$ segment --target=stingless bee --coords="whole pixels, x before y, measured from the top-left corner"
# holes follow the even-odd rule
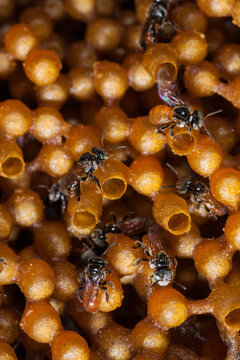
[[[168,34],[165,34],[165,30],[168,30],[169,33],[169,29],[165,29],[168,25],[175,30],[180,30],[177,25],[167,18],[169,9],[173,1],[171,0],[153,0],[152,4],[149,7],[147,15],[147,19],[145,23],[142,31],[140,43],[141,47],[145,50],[146,48],[145,39],[149,31],[152,39],[153,43],[162,42],[169,37]]]
[[[98,257],[93,257],[88,260],[87,265],[84,270],[84,277],[80,279],[82,285],[79,290],[78,295],[79,298],[82,303],[85,310],[92,313],[98,311],[100,304],[100,300],[98,296],[99,290],[105,291],[106,301],[109,302],[109,296],[106,285],[109,284],[113,289],[113,284],[109,281],[105,279],[107,273],[111,273],[111,270],[107,266],[107,261],[102,258]],[[81,291],[84,291],[81,297],[80,295]]]
[[[185,176],[181,177],[177,171],[169,164],[165,164],[175,173],[178,178],[178,180],[175,185],[170,185],[164,186],[161,188],[175,187],[178,194],[181,195],[187,195],[186,200],[189,200],[195,207],[198,211],[203,204],[205,208],[209,214],[212,219],[217,220],[217,216],[224,216],[227,212],[226,207],[218,202],[212,195],[208,186],[203,182],[198,180],[194,180],[191,176]]]
[[[155,269],[154,273],[150,276],[150,286],[152,287],[157,284],[161,286],[167,286],[172,282],[174,278],[177,265],[177,260],[173,257],[169,257],[166,252],[165,253],[163,243],[159,239],[156,226],[149,227],[148,235],[149,243],[149,247],[148,247],[140,241],[136,241],[136,246],[133,248],[139,248],[139,247],[143,248],[145,254],[148,258],[142,258],[138,259],[135,263],[137,265],[142,261],[149,261],[149,265],[151,269]]]
[[[170,136],[174,138],[174,127],[178,127],[182,128],[186,126],[188,129],[190,135],[193,129],[199,131],[202,126],[213,142],[214,140],[212,136],[205,125],[204,120],[210,116],[213,116],[223,111],[219,110],[210,113],[203,118],[201,111],[196,109],[192,112],[187,104],[183,102],[181,98],[178,95],[178,91],[176,86],[176,82],[169,79],[164,76],[161,78],[161,70],[159,70],[158,75],[158,93],[161,99],[169,106],[173,108],[173,120],[167,122],[161,126],[158,127],[157,132],[162,133],[165,135],[164,131],[170,127]]]

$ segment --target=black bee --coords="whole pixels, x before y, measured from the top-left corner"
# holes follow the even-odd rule
[[[178,194],[181,195],[187,195],[186,200],[188,200],[194,205],[197,211],[203,204],[212,219],[216,220],[218,216],[224,216],[227,212],[227,208],[214,199],[207,184],[198,180],[194,180],[191,176],[185,176],[181,177],[175,169],[171,165],[167,163],[167,166],[178,176],[178,180],[174,186],[171,185],[167,186],[163,186],[162,188],[175,187]]]
[[[140,247],[144,249],[145,255],[150,259],[142,258],[138,259],[135,264],[138,265],[142,261],[149,261],[150,265],[150,268],[155,269],[154,273],[150,276],[150,286],[152,287],[157,284],[161,286],[167,286],[173,281],[177,265],[177,261],[174,257],[169,257],[163,249],[162,243],[159,238],[157,231],[156,232],[157,227],[152,226],[149,230],[148,234],[149,244],[149,248],[144,244],[140,241],[136,241],[136,248]]]
[[[88,260],[87,265],[84,270],[84,278],[79,279],[83,285],[80,289],[80,291],[83,290],[83,295],[81,298],[79,294],[80,301],[81,300],[86,311],[90,312],[94,312],[98,311],[100,304],[100,300],[98,297],[99,288],[105,292],[107,303],[109,299],[109,295],[107,289],[106,284],[109,284],[113,288],[113,284],[109,281],[105,279],[107,273],[111,273],[110,269],[106,268],[107,264],[107,261],[99,257],[93,257]]]
[[[165,33],[164,29],[166,25],[170,25],[175,30],[179,30],[178,26],[174,23],[171,20],[167,19],[169,9],[173,0],[153,0],[153,1],[148,10],[147,19],[145,23],[142,31],[140,43],[141,47],[145,50],[146,49],[145,38],[149,31],[152,39],[153,43],[162,42],[169,37]]]
[[[164,73],[161,79],[161,69],[158,73],[158,93],[161,99],[169,106],[173,108],[173,120],[162,125],[158,127],[157,132],[165,134],[164,131],[170,127],[170,136],[174,138],[174,132],[173,130],[175,126],[182,128],[187,126],[191,135],[192,129],[199,130],[203,126],[207,133],[213,142],[214,140],[204,123],[204,120],[210,116],[220,113],[223,110],[220,110],[210,113],[203,118],[203,116],[200,110],[195,110],[191,113],[189,106],[181,100],[181,99],[178,95],[178,91],[176,86],[176,82],[169,79],[165,77]]]

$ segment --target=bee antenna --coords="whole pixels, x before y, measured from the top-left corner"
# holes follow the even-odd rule
[[[180,178],[180,176],[176,169],[170,164],[168,163],[165,164],[167,165],[169,169],[171,169],[178,178]]]
[[[187,287],[175,281],[173,281],[173,285],[174,284],[179,288],[185,291],[187,291]]]
[[[48,190],[48,192],[50,192],[50,188],[46,185],[42,184],[38,184],[36,185],[35,185],[31,188],[35,189],[33,188],[44,188]]]
[[[127,148],[127,146],[116,146],[118,147],[110,148],[109,151],[110,151],[123,148]]]
[[[101,138],[101,147],[104,148],[104,138],[106,129],[104,126],[103,132]]]
[[[203,126],[208,136],[211,138],[212,142],[214,142],[215,141],[211,134],[207,128],[204,122],[203,121]]]
[[[174,185],[168,185],[160,187],[160,189],[171,188],[176,186]]]
[[[216,111],[215,111],[208,114],[203,118],[203,126],[206,132],[213,142],[214,142],[214,139],[209,131],[206,126],[204,122],[208,117],[213,116],[217,114],[222,112],[223,110],[221,109]]]

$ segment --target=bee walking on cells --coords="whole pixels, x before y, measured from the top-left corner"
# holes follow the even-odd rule
[[[149,7],[147,15],[147,19],[145,23],[142,31],[140,43],[142,48],[146,51],[146,45],[145,40],[149,32],[153,43],[162,42],[166,39],[171,38],[169,35],[169,31],[168,27],[173,28],[175,31],[179,29],[177,25],[167,18],[169,9],[173,1],[174,0],[153,0],[152,4]]]
[[[159,240],[158,229],[154,226],[149,228],[148,235],[149,247],[144,244],[144,243],[140,241],[136,241],[136,246],[133,248],[143,248],[145,254],[148,258],[141,258],[137,260],[135,264],[138,265],[142,261],[148,261],[151,269],[154,269],[154,273],[150,276],[150,286],[152,287],[157,284],[161,286],[166,286],[173,282],[177,265],[177,260],[173,257],[169,257],[164,250],[163,243]]]
[[[198,180],[194,180],[191,176],[185,176],[181,177],[177,171],[171,165],[167,163],[166,165],[173,171],[178,178],[178,180],[175,185],[171,185],[163,186],[163,188],[175,187],[178,194],[181,195],[186,195],[186,200],[189,201],[189,205],[192,204],[196,210],[199,210],[202,205],[204,206],[209,215],[213,220],[217,220],[217,216],[223,216],[227,214],[227,210],[225,206],[216,201],[212,195],[208,186],[208,185],[203,182]]]
[[[178,96],[178,92],[175,81],[169,79],[164,73],[164,69],[160,69],[158,73],[158,93],[161,99],[169,106],[173,109],[173,117],[171,122],[171,120],[162,125],[157,128],[157,132],[165,135],[164,131],[170,127],[170,131],[169,133],[171,137],[174,137],[174,128],[178,127],[182,128],[186,126],[188,129],[190,135],[193,129],[199,131],[202,126],[213,142],[214,140],[212,136],[205,125],[204,120],[210,116],[213,116],[223,111],[219,110],[210,113],[203,118],[201,111],[196,109],[192,112],[187,104]]]
[[[112,272],[107,266],[107,261],[100,257],[93,257],[88,259],[87,265],[84,270],[84,276],[80,280],[82,284],[78,292],[78,296],[80,300],[83,304],[84,309],[89,312],[94,312],[98,311],[100,304],[100,299],[98,296],[99,290],[105,291],[106,301],[109,302],[109,294],[106,285],[109,284],[113,289],[113,283],[105,279],[107,274]]]

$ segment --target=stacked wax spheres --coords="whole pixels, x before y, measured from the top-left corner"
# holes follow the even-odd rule
[[[28,359],[34,357],[58,360],[188,360],[237,360],[240,355],[240,289],[240,265],[238,252],[240,248],[240,155],[239,151],[240,119],[238,114],[240,93],[239,41],[240,9],[239,0],[203,0],[170,4],[153,0],[137,0],[133,3],[117,0],[2,0],[0,4],[0,195],[0,360]],[[208,117],[218,109],[223,112]],[[161,15],[162,5],[167,17]]]

